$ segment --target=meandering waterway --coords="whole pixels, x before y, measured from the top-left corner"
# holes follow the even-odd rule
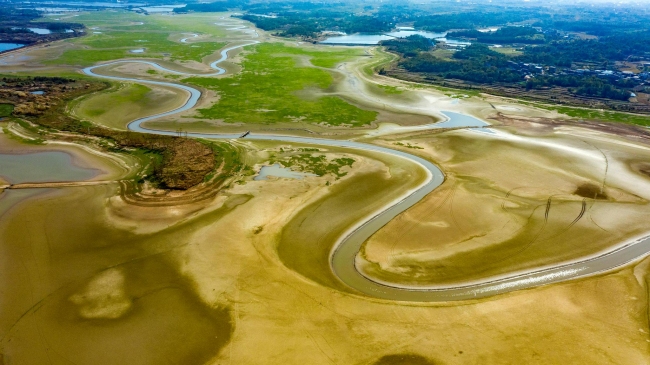
[[[357,224],[339,239],[333,246],[330,257],[331,268],[337,277],[344,283],[360,292],[370,296],[385,299],[408,301],[451,301],[485,297],[497,294],[596,274],[617,268],[647,255],[650,251],[650,237],[643,237],[619,246],[614,249],[570,262],[561,263],[548,267],[513,273],[499,277],[486,278],[481,281],[450,286],[410,287],[389,283],[381,283],[371,278],[363,276],[355,265],[355,258],[362,244],[373,234],[392,219],[415,204],[444,182],[444,175],[440,169],[432,163],[420,157],[404,152],[374,145],[352,141],[265,134],[248,134],[245,139],[311,144],[371,151],[393,155],[417,164],[427,171],[428,179],[416,189],[405,193],[401,199],[392,203],[381,211]],[[141,125],[150,120],[187,111],[196,105],[201,95],[200,91],[192,87],[168,82],[148,80],[128,77],[106,76],[96,72],[99,68],[109,65],[128,62],[148,64],[158,69],[177,74],[192,75],[187,73],[168,69],[154,62],[135,60],[124,60],[101,64],[83,69],[84,73],[94,77],[172,87],[186,91],[190,94],[185,104],[180,107],[170,111],[134,120],[128,125],[129,129],[138,132],[165,135],[176,135],[174,131],[169,131],[146,128]],[[443,112],[448,120],[440,124],[428,124],[426,128],[477,126],[485,125],[485,122],[464,114]],[[217,71],[209,75],[222,75],[226,71],[217,65],[226,60],[231,50],[260,42],[252,41],[247,43],[230,47],[221,51],[221,58],[209,65]],[[239,138],[241,134],[187,133],[188,137],[212,139],[228,139]]]

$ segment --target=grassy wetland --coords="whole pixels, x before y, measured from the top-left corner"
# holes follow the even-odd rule
[[[160,113],[181,106],[184,97],[183,93],[176,90],[160,87],[152,87],[136,84],[116,84],[110,89],[97,94],[91,95],[75,102],[72,113],[81,119],[91,120],[95,123],[118,129],[126,129],[127,124],[137,118]]]
[[[71,48],[56,57],[44,62],[53,65],[71,65],[86,66],[101,62],[124,58],[163,58],[173,61],[193,61],[200,62],[226,43],[215,41],[215,38],[224,34],[222,30],[214,24],[214,17],[206,16],[189,16],[179,19],[156,15],[147,17],[124,11],[105,11],[100,13],[82,14],[74,20],[84,24],[90,29],[89,36],[69,41]],[[203,33],[201,41],[189,43],[182,43],[178,41],[186,33],[188,28]]]
[[[309,51],[296,47],[290,47],[277,43],[248,46],[253,48],[242,63],[243,71],[234,77],[222,79],[198,78],[184,79],[185,82],[205,87],[218,93],[220,97],[218,103],[207,109],[199,109],[199,118],[218,119],[228,122],[264,123],[269,124],[280,122],[303,121],[310,123],[322,123],[335,126],[341,125],[362,126],[374,121],[377,113],[355,107],[335,96],[300,96],[301,92],[308,95],[324,91],[332,85],[333,77],[331,73],[319,68],[330,68],[354,56],[359,56],[361,52],[357,50],[335,51],[327,50]]]
[[[430,177],[415,161],[373,150],[287,140],[190,138],[192,132],[274,134],[357,141],[410,153],[438,165],[446,177],[441,185],[380,229],[362,245],[355,267],[370,279],[398,286],[455,285],[552,265],[594,255],[646,234],[650,179],[649,134],[625,122],[613,129],[574,117],[569,113],[473,92],[420,85],[383,77],[376,70],[394,58],[378,49],[325,47],[233,28],[252,26],[223,12],[144,16],[125,11],[76,13],[89,30],[88,36],[22,51],[27,59],[0,57],[7,72],[36,75],[63,73],[76,77],[70,85],[89,88],[58,105],[58,94],[27,95],[43,85],[23,83],[21,93],[1,93],[0,157],[59,151],[71,157],[58,167],[67,178],[64,185],[9,186],[12,177],[0,171],[0,339],[0,364],[46,363],[59,364],[422,364],[648,364],[650,260],[642,258],[597,275],[509,292],[482,299],[436,303],[377,299],[345,285],[331,269],[332,246],[351,228],[394,203]],[[230,51],[222,75],[185,76],[134,64],[99,68],[98,74],[179,83],[201,90],[201,96],[190,110],[145,122],[142,126],[171,132],[174,136],[156,136],[126,131],[128,122],[183,106],[189,94],[171,86],[95,78],[77,73],[82,66],[124,58],[147,58],[172,69],[205,75],[223,48],[254,40],[261,43]],[[170,165],[181,181],[186,165],[206,157],[212,164],[197,167],[190,186],[171,188],[150,176]],[[490,134],[480,128],[435,128],[428,125],[445,119],[450,110],[490,122]],[[254,180],[263,167],[275,164],[306,175],[301,178],[276,177]],[[40,124],[39,104],[58,116]],[[93,176],[76,179],[72,166]],[[129,50],[144,47],[144,53],[130,54]],[[179,40],[197,34],[185,44]]]

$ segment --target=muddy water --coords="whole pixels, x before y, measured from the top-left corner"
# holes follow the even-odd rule
[[[0,178],[10,184],[23,183],[50,182],[78,181],[90,179],[98,174],[99,170],[83,168],[75,165],[71,155],[67,153],[58,151],[42,152],[19,154],[0,153]],[[15,190],[6,190],[0,194],[0,220],[5,212],[11,207],[20,201],[34,195],[46,192],[42,189],[25,189],[21,191]]]
[[[294,171],[289,168],[282,167],[280,164],[274,164],[269,166],[263,166],[260,171],[258,175],[254,177],[254,180],[267,180],[269,176],[277,177],[281,178],[298,179],[302,179],[307,176],[316,176],[318,175],[307,173],[303,173]]]
[[[221,208],[204,216],[154,234],[139,235],[112,225],[106,215],[106,199],[119,193],[115,185],[53,189],[7,190],[0,201],[0,263],[0,363],[29,364],[54,363],[101,364],[202,364],[216,355],[229,340],[232,329],[229,307],[208,307],[196,294],[193,284],[177,271],[176,251],[182,249],[193,232],[209,224],[247,201],[248,197],[234,196]],[[7,163],[7,155],[0,155],[6,177],[15,182],[28,181],[77,180],[94,176],[97,170],[79,168],[63,153],[48,152],[19,156],[21,164]],[[40,167],[24,172],[30,161]],[[24,160],[36,157],[44,158],[38,161]]]
[[[97,175],[99,171],[94,169],[87,169],[75,165],[70,154],[64,152],[54,151],[42,152],[20,154],[4,154],[0,153],[0,177],[11,183],[42,182],[51,182],[74,181],[87,180]]]

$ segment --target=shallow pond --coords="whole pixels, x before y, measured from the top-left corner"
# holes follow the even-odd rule
[[[157,6],[143,7],[139,8],[149,13],[154,13],[171,12],[176,8],[184,7],[186,5],[160,5],[162,6]]]
[[[274,164],[269,166],[263,166],[260,171],[258,175],[254,177],[254,180],[267,180],[268,176],[272,176],[284,178],[295,179],[301,179],[307,176],[318,176],[314,174],[295,172],[288,168],[283,167],[279,164]]]
[[[449,119],[443,122],[437,123],[434,125],[440,128],[446,128],[469,127],[483,127],[491,125],[477,118],[464,114],[447,111],[446,110],[443,114],[447,116]]]
[[[46,152],[42,152],[23,154],[0,154],[0,177],[11,183],[46,182],[76,181],[89,179],[97,175],[98,171],[94,169],[83,168],[75,165],[70,154],[57,151],[50,151]]]
[[[6,51],[23,47],[24,46],[25,46],[24,44],[12,43],[0,43],[0,52],[2,51]]]
[[[58,2],[55,4],[60,5],[78,6],[83,7],[96,7],[117,8],[131,6],[135,7],[138,6],[144,6],[144,3],[128,3],[100,2],[90,2],[74,1],[69,2]]]
[[[444,42],[450,45],[457,46],[463,46],[471,44],[470,42],[450,39],[445,39],[447,32],[437,33],[422,31],[418,31],[411,29],[398,28],[398,31],[391,32],[379,35],[375,34],[357,34],[334,36],[330,37],[319,43],[326,44],[355,45],[374,45],[379,43],[380,41],[407,37],[413,35],[419,35],[429,39]]]
[[[392,39],[395,37],[393,37],[386,35],[380,35],[358,34],[351,34],[353,35],[334,36],[326,39],[319,43],[326,44],[343,44],[366,45],[371,45],[378,44],[380,41]]]
[[[407,37],[413,35],[419,35],[426,38],[431,39],[435,39],[442,38],[446,36],[446,32],[440,33],[436,33],[424,31],[417,31],[412,29],[401,29],[395,32],[386,33],[387,35],[399,38]]]
[[[39,34],[51,34],[51,32],[49,29],[43,28],[26,28],[34,33]],[[19,27],[12,27],[11,30],[22,29]]]

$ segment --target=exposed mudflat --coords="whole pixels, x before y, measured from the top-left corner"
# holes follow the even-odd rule
[[[230,142],[241,148],[246,166],[270,165],[282,155],[298,154],[355,160],[340,178],[331,173],[299,179],[273,178],[255,181],[253,172],[229,183],[220,194],[196,201],[162,205],[134,204],[120,196],[117,184],[79,184],[46,189],[5,190],[0,196],[0,245],[0,363],[148,364],[153,363],[201,364],[252,363],[295,364],[365,364],[566,363],[629,364],[648,363],[648,260],[637,260],[606,274],[474,300],[433,304],[369,298],[342,284],[332,272],[328,260],[333,243],[351,226],[384,207],[427,177],[419,166],[395,156],[340,147],[311,145],[293,141],[238,140]],[[378,53],[334,67],[335,85],[324,93],[379,112],[378,119],[367,128],[332,127],[299,121],[271,126],[250,126],[194,118],[194,109],[143,124],[147,128],[207,133],[247,131],[337,139],[355,139],[420,156],[439,165],[447,177],[443,185],[383,227],[365,243],[356,261],[357,267],[370,278],[410,287],[479,280],[569,261],[612,248],[646,232],[650,177],[650,152],[638,128],[618,124],[578,123],[558,114],[500,98],[424,87],[365,73],[362,66],[380,59]],[[70,145],[26,146],[0,136],[0,154],[58,150],[72,156],[77,167],[97,171],[90,180],[119,180],[133,171],[133,163]],[[68,45],[63,43],[1,58],[8,70],[50,73],[74,71],[76,67],[44,66],[33,60],[56,58]],[[443,112],[461,113],[489,123],[494,133],[421,127],[445,119]],[[107,75],[175,81],[157,67],[123,63],[101,69]],[[187,94],[152,87],[151,102],[133,113],[137,118],[185,102]],[[163,68],[190,73],[206,73],[220,56],[217,51],[202,62],[180,64],[156,60]],[[233,42],[250,39],[254,33],[244,31],[240,21],[211,15]],[[234,52],[222,78],[236,72],[242,56]],[[94,122],[123,127],[126,119],[93,117]],[[203,107],[219,100],[219,95],[204,93],[198,105]],[[88,104],[103,105],[109,93],[88,98]],[[301,92],[303,98],[320,96],[312,89]],[[259,40],[282,41],[258,31]],[[173,39],[195,42],[184,32]]]

